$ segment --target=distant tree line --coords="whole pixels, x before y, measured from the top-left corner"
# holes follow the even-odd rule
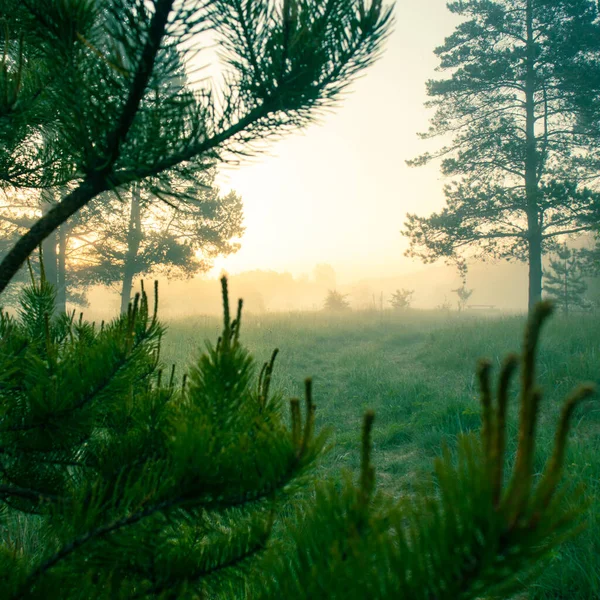
[[[84,208],[46,238],[42,245],[46,279],[57,288],[57,310],[65,312],[67,302],[86,305],[86,291],[91,285],[98,284],[115,287],[121,296],[121,312],[125,312],[130,301],[134,278],[143,274],[166,275],[172,278],[184,278],[211,269],[213,258],[235,252],[239,246],[236,240],[243,234],[243,215],[241,198],[234,192],[222,197],[214,183],[215,169],[208,169],[194,174],[195,184],[189,181],[184,184],[185,204],[176,198],[167,203],[152,194],[151,188],[137,184],[116,193],[106,192],[96,204]],[[49,189],[39,193],[6,193],[0,224],[5,249],[33,224],[37,218],[52,209],[66,193],[65,189]],[[22,269],[13,283],[18,284],[29,279],[26,269]]]

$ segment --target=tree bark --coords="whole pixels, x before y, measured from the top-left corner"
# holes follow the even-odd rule
[[[59,203],[55,205],[33,225],[29,231],[19,239],[0,264],[0,294],[6,287],[12,278],[34,250],[65,221],[95,197],[108,188],[104,177],[93,176],[86,179],[72,192]]]
[[[565,269],[564,286],[565,308],[564,312],[567,317],[569,313],[569,283],[568,279],[569,273],[569,260],[568,257],[565,261]]]
[[[56,289],[57,283],[57,245],[58,239],[55,231],[45,238],[41,244],[42,252],[42,265],[44,274],[47,281]],[[50,212],[55,204],[55,197],[52,189],[46,189],[42,191],[40,202],[40,206],[43,216]]]
[[[58,246],[57,277],[57,289],[56,308],[59,313],[66,313],[67,284],[66,275],[66,261],[67,239],[67,224],[63,223],[58,230]]]
[[[124,271],[121,298],[121,313],[123,314],[127,312],[131,296],[131,292],[133,283],[133,279],[137,272],[137,256],[142,238],[140,200],[140,189],[138,185],[134,185],[131,194],[131,205],[129,225],[127,239],[128,248],[125,258]]]
[[[525,170],[525,184],[526,206],[528,229],[528,251],[529,273],[528,307],[530,312],[541,299],[542,293],[542,235],[538,197],[539,193],[538,178],[538,157],[535,133],[535,92],[536,78],[535,65],[536,57],[533,27],[533,0],[527,0],[526,15],[527,38],[526,57],[525,103],[526,107],[526,147]]]

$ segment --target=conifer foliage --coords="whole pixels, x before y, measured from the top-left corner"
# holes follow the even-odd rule
[[[0,262],[0,291],[42,241],[73,215],[108,191],[118,190],[142,181],[150,182],[153,195],[184,201],[186,196],[173,190],[173,180],[186,181],[194,173],[223,161],[257,152],[266,141],[311,123],[321,110],[333,106],[352,80],[377,58],[393,22],[392,7],[378,0],[287,0],[280,2],[261,0],[59,0],[4,0],[0,5],[3,51],[0,61],[0,183],[18,188],[49,188],[74,185],[17,243]],[[211,77],[191,77],[210,61],[207,49],[219,48],[221,83],[215,86]],[[182,77],[182,64],[188,77]]]
[[[532,314],[526,332],[522,356],[509,355],[500,372],[496,394],[492,393],[491,362],[481,361],[478,368],[482,414],[481,438],[461,434],[455,456],[448,449],[435,461],[435,481],[416,485],[414,494],[394,503],[375,490],[375,473],[371,460],[370,436],[375,415],[367,413],[364,420],[360,477],[355,485],[348,476],[342,488],[332,482],[318,485],[313,511],[294,527],[294,551],[274,559],[277,566],[268,571],[263,585],[269,590],[265,597],[304,599],[365,599],[450,600],[512,597],[540,568],[552,548],[577,531],[582,502],[577,495],[558,491],[570,418],[577,404],[592,393],[592,386],[582,385],[566,401],[557,430],[553,454],[539,480],[533,470],[536,424],[540,411],[541,393],[535,382],[535,356],[541,326],[550,314],[552,305],[542,302]],[[520,417],[517,454],[513,469],[506,476],[507,418],[510,381],[521,363]]]
[[[535,384],[535,355],[540,329],[551,308],[542,303],[530,319],[521,360],[520,427],[516,460],[511,473],[505,477],[509,385],[520,361],[510,355],[501,371],[494,400],[488,362],[479,365],[483,427],[481,437],[461,436],[455,456],[448,449],[435,463],[436,484],[416,484],[415,494],[397,502],[376,491],[371,454],[372,412],[365,414],[362,439],[362,462],[358,484],[349,476],[315,484],[310,469],[324,449],[324,434],[316,435],[311,385],[307,380],[304,416],[298,399],[291,400],[291,426],[285,426],[282,394],[270,390],[276,351],[257,374],[254,359],[240,342],[242,303],[231,318],[226,282],[223,278],[224,330],[216,345],[209,344],[188,373],[176,384],[174,367],[165,375],[160,365],[160,342],[163,330],[157,319],[157,290],[153,310],[143,289],[126,314],[100,327],[63,315],[53,317],[54,289],[43,279],[24,290],[20,314],[15,317],[2,313],[0,330],[0,597],[12,600],[30,598],[291,598],[456,599],[508,594],[522,587],[554,546],[579,528],[582,503],[558,490],[570,418],[577,403],[592,392],[588,385],[575,390],[566,404],[557,431],[554,452],[542,476],[534,482],[533,464],[535,429],[542,396]],[[300,488],[311,491],[310,506],[291,502]]]
[[[588,156],[596,144],[597,132],[587,123],[596,104],[600,69],[598,2],[590,0],[464,0],[447,2],[448,10],[461,18],[455,29],[435,51],[440,61],[438,69],[449,76],[427,81],[428,107],[436,109],[429,128],[421,137],[427,139],[438,137],[451,141],[438,150],[408,161],[411,166],[420,166],[439,158],[443,175],[453,178],[445,188],[446,207],[427,217],[408,213],[403,233],[411,240],[407,254],[431,263],[440,258],[451,260],[479,257],[507,258],[527,261],[529,268],[529,306],[531,310],[542,296],[542,258],[560,235],[595,230],[598,220],[598,194],[588,183],[596,168],[590,173],[579,157]]]
[[[199,593],[216,594],[225,580],[229,586],[267,542],[275,508],[322,449],[322,438],[313,435],[314,410],[308,385],[306,417],[302,420],[298,400],[292,403],[292,428],[284,426],[280,395],[269,392],[275,354],[256,378],[254,360],[240,343],[241,302],[235,320],[231,320],[225,280],[223,286],[225,314],[223,334],[215,346],[208,346],[181,384],[175,385],[174,368],[165,376],[158,363],[162,329],[144,291],[136,297],[127,314],[101,327],[63,316],[52,317],[54,290],[44,280],[25,289],[19,317],[2,316],[0,335],[0,371],[2,375],[0,425],[0,598],[103,598],[168,597],[195,597]]]

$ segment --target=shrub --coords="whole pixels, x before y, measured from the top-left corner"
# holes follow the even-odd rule
[[[414,290],[410,290],[403,288],[401,289],[397,289],[393,295],[390,301],[393,308],[397,310],[405,310],[409,308],[412,302],[412,298],[414,294]]]
[[[347,299],[347,295],[344,295],[334,290],[330,290],[326,298],[324,308],[326,311],[337,312],[342,312],[350,310],[350,305]]]

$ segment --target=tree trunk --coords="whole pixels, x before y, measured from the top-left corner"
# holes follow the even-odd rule
[[[47,281],[56,288],[58,283],[57,276],[57,247],[58,239],[55,231],[43,240],[41,245],[42,251],[43,270]],[[43,215],[47,214],[55,205],[55,197],[52,190],[47,189],[42,191],[42,196],[40,200],[40,207]]]
[[[542,233],[538,197],[539,193],[538,178],[538,157],[535,132],[535,88],[536,84],[535,77],[535,44],[533,28],[533,0],[527,0],[526,16],[527,36],[526,59],[525,102],[526,108],[526,147],[525,170],[525,188],[528,231],[529,292],[528,297],[528,307],[530,311],[541,300],[542,292]]]
[[[566,316],[568,316],[569,310],[569,283],[568,279],[569,273],[569,262],[567,258],[565,261],[565,269],[564,286],[565,308],[564,312]]]
[[[57,289],[56,308],[59,313],[66,313],[67,282],[66,279],[66,261],[67,239],[67,224],[63,223],[58,230],[58,246],[57,277]]]
[[[125,258],[123,281],[121,296],[121,314],[126,313],[130,302],[133,279],[137,272],[136,264],[137,256],[142,239],[141,222],[140,197],[139,185],[134,185],[131,194],[131,204],[129,226],[127,237],[127,242],[128,246]]]

